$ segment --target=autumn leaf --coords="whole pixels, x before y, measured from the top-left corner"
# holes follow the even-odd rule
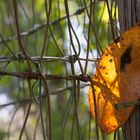
[[[122,34],[121,36],[106,48],[103,54],[98,62],[95,75],[93,77],[92,81],[94,88],[94,92],[92,92],[92,87],[91,85],[88,93],[90,108],[92,114],[95,118],[95,111],[93,95],[95,92],[96,102],[97,116],[99,125],[102,131],[106,134],[108,134],[114,131],[120,127],[126,122],[134,108],[134,106],[132,106],[118,110],[117,110],[115,106],[120,103],[137,101],[140,97],[140,25],[136,25]]]

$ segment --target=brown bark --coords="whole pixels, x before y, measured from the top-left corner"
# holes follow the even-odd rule
[[[118,0],[118,9],[119,15],[120,31],[122,32],[126,30],[134,25],[138,22],[140,22],[140,0]],[[135,110],[131,115],[129,119],[124,126],[124,140],[140,140],[140,106],[137,106],[135,109]]]
[[[140,21],[140,0],[118,0],[118,4],[119,18],[120,28],[121,32],[122,32],[136,24],[136,23]]]

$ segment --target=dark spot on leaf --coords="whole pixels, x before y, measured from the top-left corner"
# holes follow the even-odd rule
[[[107,75],[108,73],[109,72],[104,73]]]
[[[112,62],[114,60],[110,59],[109,62]]]
[[[103,70],[104,69],[107,67],[103,66]]]
[[[107,52],[105,55],[108,56]]]
[[[131,46],[129,47],[128,47],[122,55],[120,59],[121,59],[120,62],[120,70],[122,71],[126,70],[125,69],[126,64],[130,64],[132,60],[131,56],[131,52],[132,50]]]

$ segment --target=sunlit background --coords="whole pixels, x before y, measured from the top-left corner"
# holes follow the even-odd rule
[[[19,38],[17,35],[17,30],[16,19],[19,24],[20,38],[25,51],[29,59],[32,70],[31,71],[54,76],[67,77],[71,75],[87,74],[91,76],[94,74],[97,60],[99,59],[102,52],[113,39],[111,29],[111,25],[109,15],[110,11],[115,31],[115,37],[117,37],[119,32],[117,6],[115,1],[108,1],[109,6],[108,8],[106,2],[101,0],[97,1],[83,0],[58,0],[52,1],[46,0],[0,0],[0,32],[1,36],[0,41],[0,108],[0,140],[15,140],[17,139],[30,140],[34,139],[39,140],[47,139],[50,131],[48,127],[49,123],[48,120],[50,111],[51,117],[52,140],[95,140],[96,138],[95,124],[93,119],[91,118],[88,101],[88,90],[90,83],[77,80],[66,80],[65,78],[59,79],[47,80],[47,84],[45,85],[44,81],[37,78],[29,80],[26,78],[19,78],[15,76],[1,75],[2,72],[14,73],[18,74],[29,71],[29,66],[20,44],[19,43]],[[104,136],[100,133],[100,139],[112,140],[114,135]],[[48,92],[50,96],[50,110],[47,109],[49,104],[45,92]],[[68,10],[65,9],[68,5]]]

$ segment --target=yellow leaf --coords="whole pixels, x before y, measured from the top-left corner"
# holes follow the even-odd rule
[[[94,91],[96,99],[96,103],[98,122],[101,129],[105,134],[108,134],[114,131],[124,124],[129,117],[135,106],[126,108],[119,110],[116,109],[115,106],[118,103],[122,103],[126,102],[135,101],[139,99],[140,97],[140,25],[137,25],[122,34],[120,38],[116,40],[106,48],[102,56],[98,62],[98,63],[95,75],[93,77]],[[95,111],[93,95],[92,91],[92,87],[91,85],[88,93],[90,108],[92,114],[95,118]]]

